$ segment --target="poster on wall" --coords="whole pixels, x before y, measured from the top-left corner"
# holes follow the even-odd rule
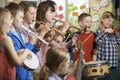
[[[78,15],[79,15],[84,12],[90,13],[89,12],[89,0],[75,0],[77,1],[71,0],[53,0],[55,3],[56,1],[58,14],[58,19],[62,20],[69,21],[74,25],[78,27]]]
[[[75,0],[77,1],[72,0],[68,0],[67,5],[67,13],[68,17],[67,15],[69,21],[71,21],[73,25],[77,26],[78,28],[78,16],[82,13],[84,12],[89,13],[89,0]]]
[[[90,13],[89,12],[89,0],[75,0],[77,1],[73,0],[51,0],[54,1],[57,5],[57,13],[58,11],[57,19],[65,21],[69,21],[74,25],[78,27],[78,21],[77,23],[78,19],[78,15],[79,15],[84,12]]]
[[[66,0],[53,0],[57,5],[57,11],[58,13],[57,18],[61,20],[66,20]]]

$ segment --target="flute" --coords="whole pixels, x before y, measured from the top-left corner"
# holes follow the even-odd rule
[[[21,26],[21,27],[30,33],[36,34],[34,35],[40,40],[47,45],[49,45],[49,43],[44,40],[39,36],[35,33],[33,32],[29,29],[22,25]]]

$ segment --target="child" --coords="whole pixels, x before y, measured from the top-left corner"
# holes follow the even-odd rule
[[[12,40],[11,41],[10,37],[7,36],[8,31],[9,33],[10,26],[12,26],[12,21],[13,23],[12,17],[10,11],[4,8],[0,8],[0,80],[16,80],[16,71],[15,66],[22,65],[24,60],[27,59],[25,58],[29,56],[27,55],[31,56],[31,52],[29,50],[25,49],[19,50],[18,53],[15,51]],[[17,54],[20,53],[20,55]]]
[[[36,7],[32,2],[28,1],[22,1],[18,4],[21,6],[22,6],[25,12],[24,13],[24,17],[23,18],[24,20],[22,26],[23,26],[29,29],[34,32],[34,30],[35,29],[31,28],[30,24],[31,24],[35,21],[36,15]],[[24,40],[24,43],[30,42],[29,41],[33,43],[33,45],[35,45],[37,41],[37,38],[33,35],[31,34],[21,27],[19,30],[19,33],[20,31],[23,35],[22,36]]]
[[[108,63],[110,72],[108,72],[110,73],[101,78],[101,80],[112,80],[114,75],[115,70],[118,65],[118,55],[119,53],[118,44],[120,44],[120,37],[117,37],[119,36],[115,33],[114,32],[113,25],[115,18],[114,14],[113,13],[109,11],[105,11],[102,15],[101,17],[99,29],[95,31],[95,35],[96,37],[95,41],[98,47],[98,52],[97,59],[100,61],[104,60],[105,61]]]
[[[40,75],[39,80],[62,80],[60,76],[58,75],[61,74],[66,74],[69,64],[69,59],[70,61],[69,57],[70,59],[69,54],[69,53],[63,49],[61,48],[57,48],[53,47],[49,49],[46,55],[46,62],[41,69],[39,75]]]
[[[22,24],[24,15],[24,11],[22,7],[17,4],[12,2],[12,3],[9,4],[5,7],[7,8],[11,11],[13,18],[13,26],[8,34],[8,36],[10,36],[14,43],[15,50],[18,51],[20,49],[26,49],[26,48],[34,52],[36,50],[37,51],[33,44],[30,42],[29,42],[25,44],[23,41],[23,39],[20,32],[18,31]],[[16,75],[17,73],[16,77],[17,75],[16,79],[18,80],[22,79],[23,80],[28,79],[26,80],[30,79],[31,80],[32,79],[32,75],[30,71],[22,66],[18,66],[16,70]]]
[[[61,35],[56,33],[54,30],[55,29],[50,29],[54,27],[53,26],[51,23],[55,18],[57,14],[57,6],[55,2],[50,0],[51,1],[44,1],[39,4],[37,9],[36,20],[35,28],[38,33],[39,36],[49,42],[49,45],[42,45],[40,54],[42,55],[42,60],[43,60],[42,64],[46,63],[45,62],[45,57],[46,53],[49,48],[54,46],[58,47],[62,47],[60,43],[61,41],[62,43],[62,37]],[[67,23],[64,23],[64,25],[65,29],[62,29],[63,33],[68,29],[66,28],[70,28],[69,27],[68,21]],[[52,33],[54,34],[51,34]]]
[[[37,10],[37,15],[36,13],[37,18],[36,16],[36,22],[39,22],[35,24],[35,28],[38,32],[39,35],[43,38],[47,40],[48,40],[48,41],[50,44],[50,46],[55,46],[60,47],[60,45],[56,43],[58,42],[62,42],[63,38],[64,37],[60,35],[62,34],[57,33],[56,29],[57,30],[61,30],[61,33],[65,33],[69,27],[70,26],[68,22],[63,22],[63,23],[62,27],[58,28],[58,27],[55,28],[56,30],[50,28],[54,28],[52,27],[55,25],[50,23],[56,18],[57,14],[57,6],[55,2],[50,0],[51,1],[44,1],[39,4]],[[52,31],[55,32],[55,35],[50,35],[51,33],[48,32],[52,32]],[[48,38],[46,35],[48,33]],[[47,6],[44,6],[45,5]],[[53,36],[55,37],[52,37]]]
[[[84,56],[85,62],[93,61],[92,54],[93,45],[94,39],[95,38],[93,33],[90,29],[92,24],[92,18],[90,14],[86,13],[82,13],[79,17],[78,15],[78,22],[81,28],[82,28],[82,32],[79,36],[77,41],[82,43],[84,47]],[[75,52],[74,55],[74,61],[76,61],[79,57],[79,52]]]

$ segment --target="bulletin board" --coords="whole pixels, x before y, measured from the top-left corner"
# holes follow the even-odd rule
[[[58,14],[57,18],[61,20],[67,20],[66,12],[67,8],[66,9],[67,0],[53,0],[57,5],[57,10]]]
[[[70,21],[72,24],[73,25],[77,27],[79,27],[78,22],[78,16],[82,13],[84,12],[89,13],[89,0],[51,0],[54,1],[57,5],[57,10],[58,14],[57,18],[60,20],[66,21]],[[43,1],[45,0],[40,0]],[[74,28],[73,31],[74,33]]]
[[[73,25],[78,26],[78,16],[82,13],[84,12],[89,13],[89,0],[68,0],[67,5],[67,17],[69,21],[71,21]]]
[[[57,5],[58,19],[67,21],[67,20],[71,22],[74,26],[79,27],[78,24],[78,16],[82,13],[84,12],[89,13],[89,0],[75,0],[77,1],[73,0],[54,0],[52,1],[56,2]]]

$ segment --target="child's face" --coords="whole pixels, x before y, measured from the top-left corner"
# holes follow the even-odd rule
[[[106,19],[102,19],[102,25],[106,28],[112,28],[112,27],[114,23],[114,19],[112,18],[104,18]]]
[[[60,74],[66,74],[70,64],[70,56],[69,59],[67,61],[63,61],[62,66],[61,64]]]
[[[3,27],[6,33],[8,33],[10,28],[11,27],[13,22],[12,15],[9,13],[7,13],[6,18],[5,18]]]
[[[20,24],[21,26],[23,22],[24,12],[22,11],[18,11],[16,15],[13,19],[13,23],[17,26],[15,27],[20,27]]]
[[[86,27],[90,28],[92,24],[92,17],[88,16],[86,18],[85,16],[83,20],[79,22],[79,25],[82,27],[86,26]]]
[[[28,11],[24,14],[24,21],[28,24],[32,24],[36,17],[36,8],[34,7],[29,7]]]
[[[51,11],[51,8],[48,8],[48,12],[47,10],[45,17],[48,22],[50,22],[55,18],[57,14],[57,10],[54,12]],[[55,5],[55,7],[56,7],[56,6]]]

